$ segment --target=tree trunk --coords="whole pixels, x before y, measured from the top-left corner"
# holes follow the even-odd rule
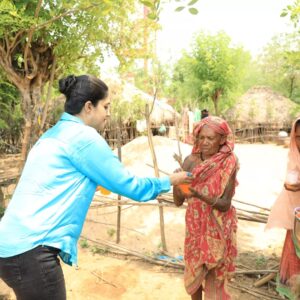
[[[295,78],[293,75],[290,79],[290,83],[289,94],[289,99],[292,99],[292,97],[294,89],[294,84]]]
[[[214,105],[215,115],[218,116],[219,114],[219,109],[218,105],[219,99],[222,93],[223,92],[219,89],[217,90],[216,90],[212,96],[212,100]]]
[[[36,141],[38,137],[39,129],[39,119],[40,109],[42,105],[42,100],[41,93],[43,84],[40,76],[36,76],[38,77],[33,80],[28,81],[25,87],[21,89],[22,104],[22,108],[24,119],[24,128],[23,133],[21,153],[21,157],[22,163],[20,167],[22,171],[24,164],[29,150]]]

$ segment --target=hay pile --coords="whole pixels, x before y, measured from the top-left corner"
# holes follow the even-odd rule
[[[136,175],[141,176],[154,176],[154,169],[148,165],[153,165],[152,158],[148,142],[148,136],[142,136],[133,140],[127,144],[122,147],[122,161],[124,165]],[[153,141],[158,165],[159,169],[165,172],[169,173],[173,173],[173,171],[179,167],[178,163],[174,160],[173,156],[174,152],[178,154],[178,142],[169,138],[160,136],[154,136]],[[191,153],[192,146],[184,143],[180,143],[180,148],[182,153],[183,159]],[[165,176],[162,172],[160,176]]]

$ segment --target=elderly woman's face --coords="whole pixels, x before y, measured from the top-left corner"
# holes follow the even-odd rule
[[[200,132],[197,140],[197,144],[200,146],[202,155],[205,159],[210,157],[217,153],[220,149],[220,145],[224,144],[225,140],[225,137],[217,133],[207,125],[204,125]]]

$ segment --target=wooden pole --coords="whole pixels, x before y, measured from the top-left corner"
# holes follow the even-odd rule
[[[176,113],[174,113],[175,125],[175,129],[177,142],[178,150],[178,155],[175,153],[173,157],[174,157],[176,161],[178,161],[179,164],[182,169],[182,167],[183,163],[181,150],[180,143],[179,131],[178,124],[178,119],[176,115]]]
[[[271,273],[270,273],[264,276],[260,279],[254,283],[254,287],[258,288],[259,287],[260,287],[266,283],[273,279],[277,276],[277,273],[275,272]]]
[[[154,147],[152,137],[150,115],[149,105],[147,104],[146,103],[145,116],[146,118],[148,141],[150,149],[154,167],[155,175],[157,177],[159,177],[159,171]],[[163,251],[167,252],[166,240],[165,236],[164,225],[164,216],[163,207],[159,206],[160,225],[161,239],[162,247]],[[161,203],[161,199],[157,199],[159,203]],[[155,97],[154,100],[155,102]]]
[[[120,241],[121,220],[121,207],[122,206],[118,205],[117,210],[117,226],[116,243],[118,244]],[[120,161],[122,160],[121,149],[121,120],[118,121],[117,130],[117,138],[118,152],[118,156]],[[120,202],[122,198],[121,195],[118,194],[118,202]]]

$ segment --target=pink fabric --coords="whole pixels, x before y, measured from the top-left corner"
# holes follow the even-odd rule
[[[205,293],[205,299],[208,300],[230,300],[232,299],[228,291],[227,284],[227,280],[222,281],[220,282],[215,280],[215,277],[210,274],[208,274],[206,278],[204,291]]]
[[[293,244],[292,235],[293,235],[292,230],[288,230],[286,236],[282,253],[280,264],[280,277],[280,283],[283,284],[289,284],[289,279],[300,274],[300,260],[297,256],[294,243]]]
[[[281,192],[275,202],[271,210],[266,227],[266,229],[275,228],[284,228],[288,230],[293,229],[294,225],[294,209],[300,206],[300,191],[296,192],[288,191],[283,187]],[[293,124],[291,132],[290,140],[290,144],[288,157],[288,161],[287,172],[293,170],[297,170],[300,174],[300,154],[295,141],[295,125],[298,120],[300,120],[300,116]]]

